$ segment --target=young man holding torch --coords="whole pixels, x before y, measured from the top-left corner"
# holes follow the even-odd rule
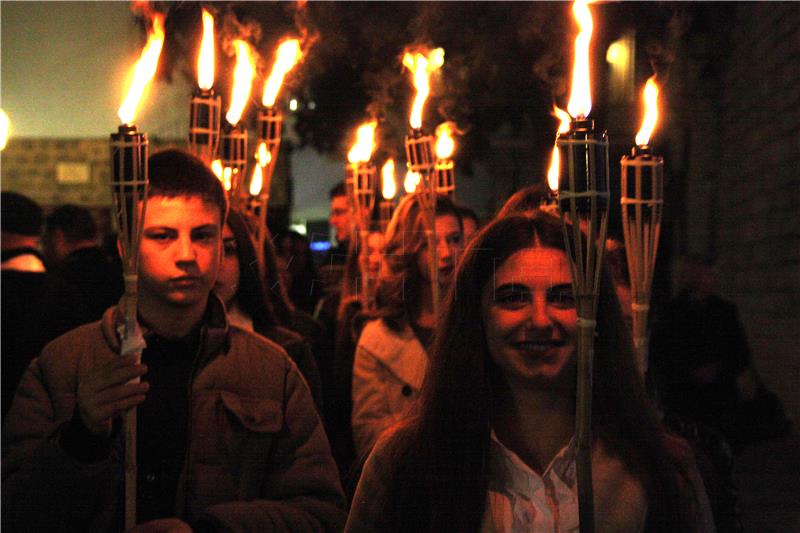
[[[25,372],[3,431],[3,526],[22,531],[113,531],[121,529],[123,468],[120,417],[131,407],[138,406],[138,529],[145,531],[175,530],[220,531],[334,531],[343,527],[344,505],[335,465],[306,383],[281,349],[270,341],[227,324],[224,306],[211,291],[219,266],[222,244],[221,237],[227,206],[222,186],[208,168],[195,157],[173,149],[149,158],[150,190],[141,245],[138,316],[147,346],[138,365],[132,356],[119,357],[119,309],[109,308],[101,321],[77,328],[49,344]]]

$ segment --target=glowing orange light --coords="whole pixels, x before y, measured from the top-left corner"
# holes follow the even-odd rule
[[[220,159],[215,159],[217,160],[213,160],[211,164],[211,168],[214,174],[221,180],[223,176],[223,168],[222,163]]]
[[[272,158],[271,153],[267,149],[266,143],[262,142],[259,145],[256,157],[259,166],[264,167],[270,163]]]
[[[403,65],[410,70],[413,76],[413,84],[417,92],[413,102],[409,121],[412,128],[417,129],[421,128],[422,124],[422,114],[425,102],[430,92],[430,85],[429,80],[430,74],[439,69],[444,64],[444,50],[441,48],[432,49],[427,55],[419,52],[413,54],[408,52],[404,54],[403,61]]]
[[[382,195],[385,200],[392,200],[396,194],[397,190],[395,179],[395,164],[393,159],[389,159],[384,164],[381,171],[382,181]]]
[[[263,184],[262,165],[254,165],[254,169],[250,184],[249,191],[252,196],[256,196],[260,194]]]
[[[202,13],[203,35],[198,56],[198,86],[204,90],[210,90],[213,86],[215,74],[215,68],[214,61],[215,57],[214,36],[214,19],[209,11],[203,9]]]
[[[644,146],[648,144],[653,131],[658,121],[659,116],[658,107],[658,102],[659,88],[655,81],[655,76],[651,76],[647,81],[643,92],[645,107],[645,114],[641,128],[636,135],[635,140],[637,146]]]
[[[6,146],[9,138],[10,126],[10,121],[6,113],[0,108],[0,150],[3,150]]]
[[[446,122],[438,125],[435,132],[437,137],[435,148],[436,155],[438,159],[449,159],[454,152],[455,146],[454,138],[452,136],[454,129],[454,123],[450,122]]]
[[[272,71],[264,86],[262,98],[262,104],[267,107],[273,107],[282,83],[286,75],[302,57],[302,53],[300,47],[300,43],[298,39],[289,39],[282,42],[279,46],[277,51],[276,58]]]
[[[127,94],[118,111],[119,119],[125,124],[132,124],[138,106],[144,91],[155,74],[164,41],[164,16],[158,13],[153,16],[151,29],[149,33],[147,42],[141,53],[140,58],[136,64],[133,73],[133,78]]]
[[[221,178],[225,191],[231,191],[233,169],[230,167],[224,167],[222,173],[222,178]]]
[[[558,189],[560,168],[560,155],[558,147],[554,146],[551,157],[551,163],[547,175],[548,185],[552,191],[557,191]],[[569,130],[571,118],[567,112],[554,105],[554,115],[561,121],[556,134],[562,134],[568,132]]]
[[[235,40],[233,44],[236,50],[236,65],[234,71],[234,80],[230,106],[225,118],[231,126],[235,126],[239,122],[249,97],[255,71],[250,54],[250,49],[247,43],[241,40]]]
[[[355,142],[348,153],[348,161],[351,163],[366,162],[370,161],[374,147],[374,136],[377,125],[377,121],[373,121],[362,124],[357,130]]]
[[[573,68],[571,93],[567,109],[570,115],[575,118],[588,117],[592,107],[590,79],[589,49],[593,28],[593,23],[587,0],[576,0],[573,4],[573,14],[579,27],[579,33],[575,40],[575,52]]]
[[[421,180],[421,174],[410,170],[408,170],[405,177],[404,182],[404,189],[406,193],[410,194],[415,192],[417,187]]]

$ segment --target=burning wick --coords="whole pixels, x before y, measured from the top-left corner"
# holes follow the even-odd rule
[[[411,194],[415,192],[417,187],[421,180],[421,175],[419,172],[415,172],[411,170],[408,170],[405,177],[404,182],[404,189],[407,194]]]
[[[403,65],[410,70],[413,76],[413,84],[417,92],[413,102],[409,121],[412,129],[417,130],[421,129],[422,125],[422,114],[425,102],[429,95],[430,91],[430,87],[429,78],[432,73],[442,67],[444,60],[444,50],[441,48],[432,49],[427,55],[419,52],[415,53],[405,53],[403,60]]]
[[[213,85],[215,76],[215,69],[214,62],[215,58],[214,41],[214,19],[209,11],[203,9],[202,14],[203,34],[198,59],[198,86],[203,91],[210,91]]]
[[[252,196],[258,196],[261,192],[263,183],[262,166],[259,164],[254,166],[253,174],[251,180],[249,191]]]
[[[435,131],[437,138],[435,146],[435,152],[438,159],[443,160],[450,159],[455,149],[455,143],[452,135],[455,128],[453,122],[444,122],[437,127]]]
[[[558,190],[560,171],[560,153],[557,144],[555,144],[551,156],[551,163],[547,175],[549,189],[553,192],[557,192]],[[554,114],[560,121],[556,137],[561,134],[567,133],[570,128],[571,117],[567,112],[554,105]]]
[[[659,88],[655,81],[655,76],[651,76],[647,81],[643,92],[645,107],[645,115],[640,129],[635,138],[636,147],[644,148],[648,145],[653,131],[659,118],[658,105]]]
[[[118,116],[123,124],[132,124],[138,106],[144,91],[154,76],[157,68],[159,58],[164,42],[164,16],[156,13],[153,18],[152,29],[148,36],[147,42],[134,69],[133,79],[126,97],[118,111]]]
[[[395,179],[395,164],[393,159],[389,159],[384,164],[381,171],[382,181],[382,196],[384,200],[391,200],[395,197],[397,190]]]
[[[265,84],[262,96],[262,104],[266,107],[270,107],[274,106],[280,88],[286,75],[297,63],[301,59],[302,55],[300,44],[298,39],[288,39],[281,43],[278,48],[276,55],[276,59],[271,73]]]
[[[353,164],[362,163],[367,163],[371,158],[374,147],[374,136],[377,125],[377,121],[373,120],[360,126],[357,130],[356,135],[356,141],[348,153],[348,161]]]
[[[248,45],[245,41],[239,40],[235,40],[233,44],[236,50],[236,65],[234,71],[234,81],[230,106],[226,116],[227,122],[232,126],[236,126],[241,118],[249,97],[255,70],[250,55],[250,50]]]

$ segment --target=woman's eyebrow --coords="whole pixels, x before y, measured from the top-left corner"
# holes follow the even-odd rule
[[[520,283],[516,283],[510,282],[512,283],[505,283],[498,286],[494,288],[494,292],[498,292],[510,290],[522,291],[523,290],[528,290],[528,287],[525,285]]]

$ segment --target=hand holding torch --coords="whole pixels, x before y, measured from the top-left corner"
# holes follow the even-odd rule
[[[111,169],[112,174],[111,183],[115,218],[119,233],[119,240],[125,287],[125,295],[123,301],[123,322],[118,330],[121,338],[121,355],[137,354],[140,359],[145,343],[137,321],[137,291],[140,241],[142,237],[148,190],[148,142],[145,133],[139,132],[133,122],[134,115],[145,89],[155,73],[164,40],[163,15],[155,13],[147,42],[135,67],[132,84],[118,113],[122,123],[117,132],[110,135]],[[125,437],[125,526],[128,530],[136,524],[137,469],[136,462],[136,407],[125,413],[124,425]]]

